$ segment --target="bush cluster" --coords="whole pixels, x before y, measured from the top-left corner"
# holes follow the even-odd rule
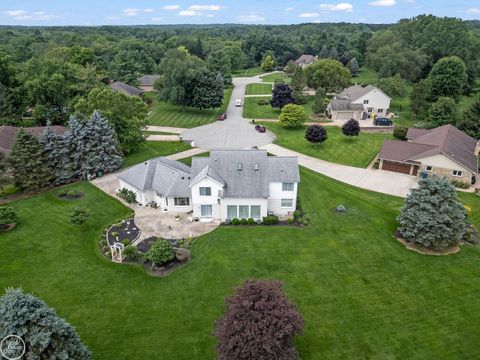
[[[451,183],[454,187],[462,189],[469,189],[470,187],[471,186],[467,183],[459,180],[454,179],[450,181],[452,182]]]
[[[270,216],[263,217],[263,221],[262,221],[264,225],[273,225],[278,224],[279,221],[278,216],[272,215],[268,215]]]
[[[121,188],[117,193],[117,197],[118,196],[123,199],[129,204],[136,203],[136,194],[132,191],[125,188]]]
[[[175,256],[173,249],[171,245],[166,239],[160,239],[154,243],[148,252],[147,257],[153,264],[154,266],[163,264],[173,259]]]
[[[10,207],[0,207],[0,228],[5,227],[10,224],[15,223],[17,222],[18,218],[17,212],[12,208]]]

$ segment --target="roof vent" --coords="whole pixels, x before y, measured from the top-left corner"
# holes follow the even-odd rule
[[[258,163],[254,163],[254,171],[259,171],[259,164]]]
[[[242,171],[243,167],[242,163],[237,163],[237,169],[238,171]]]

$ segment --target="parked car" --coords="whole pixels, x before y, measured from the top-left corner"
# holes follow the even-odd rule
[[[238,107],[242,106],[242,99],[236,99],[235,104],[236,107]]]
[[[262,125],[256,125],[255,128],[255,130],[261,133],[265,133],[266,130],[264,126]]]
[[[391,126],[393,125],[393,121],[391,119],[387,118],[385,118],[379,117],[374,120],[374,125],[377,126]]]
[[[227,120],[227,113],[223,112],[225,113],[221,113],[218,117],[218,120],[221,121],[225,120],[226,118]]]

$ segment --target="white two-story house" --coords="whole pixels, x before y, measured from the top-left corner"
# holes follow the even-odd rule
[[[376,87],[371,85],[363,86],[355,85],[346,89],[332,99],[327,107],[327,112],[332,120],[344,120],[346,121],[352,119],[358,120],[370,118],[375,115],[381,117],[387,116],[390,106],[391,98],[382,91]]]
[[[258,221],[269,214],[273,214],[283,217],[291,216],[296,209],[296,203],[298,184],[300,180],[297,157],[268,157],[266,151],[254,150],[226,150],[211,152],[209,157],[193,157],[191,168],[181,163],[163,158],[154,159],[132,167],[119,174],[119,189],[126,188],[136,193],[138,202],[143,205],[154,204],[166,211],[181,212],[192,212],[192,216],[204,221],[215,220],[228,221],[235,218],[252,218]]]

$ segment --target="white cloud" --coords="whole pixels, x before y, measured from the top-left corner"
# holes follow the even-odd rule
[[[378,0],[376,1],[371,2],[368,4],[372,6],[376,6],[383,7],[392,6],[396,5],[396,0]]]
[[[154,9],[148,8],[147,9],[143,9],[144,12],[146,13],[150,13],[154,12]]]
[[[165,18],[159,17],[155,17],[150,20],[153,22],[159,22],[163,20]]]
[[[299,15],[299,17],[304,18],[315,18],[319,16],[319,14],[317,13],[303,13]]]
[[[294,7],[289,7],[285,8],[285,11],[289,12],[294,10]]]
[[[186,10],[191,11],[219,11],[222,7],[219,5],[192,5]]]
[[[107,16],[106,19],[109,20],[118,20],[121,18],[118,16]]]
[[[467,13],[472,14],[476,14],[480,15],[480,8],[469,8],[467,11]]]
[[[320,9],[324,10],[325,11],[339,11],[352,12],[353,10],[353,5],[349,3],[328,4],[325,3],[319,5]]]
[[[162,8],[163,10],[167,10],[174,11],[172,10],[177,10],[181,7],[178,5],[165,5],[167,6],[163,6]]]
[[[261,16],[252,14],[250,15],[241,15],[237,17],[237,21],[238,20],[242,22],[260,22],[265,21],[265,18]]]
[[[201,13],[196,11],[190,10],[183,10],[178,13],[178,15],[183,16],[198,16],[202,15]]]
[[[27,11],[23,10],[13,10],[11,11],[6,11],[3,13],[9,16],[10,16],[15,20],[35,20],[46,21],[58,18],[58,16],[51,14],[47,13],[44,11],[36,11],[32,13],[28,13]]]
[[[28,13],[24,10],[13,10],[9,11],[5,11],[4,14],[14,17],[19,16],[25,15]]]
[[[122,11],[124,15],[129,17],[133,16],[137,16],[138,15],[140,10],[135,8],[127,8]]]

